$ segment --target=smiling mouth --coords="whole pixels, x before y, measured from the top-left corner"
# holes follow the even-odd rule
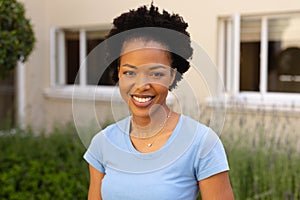
[[[132,98],[136,101],[140,103],[144,103],[149,102],[154,98],[153,96],[141,97],[134,95],[132,95]]]

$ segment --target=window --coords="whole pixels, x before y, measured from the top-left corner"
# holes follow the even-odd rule
[[[100,53],[96,56],[86,58],[96,46],[102,42],[110,27],[105,27],[101,29],[82,28],[78,29],[74,28],[54,28],[51,32],[51,85],[54,86],[81,85],[79,86],[98,85],[113,85],[111,77],[111,72],[99,61],[105,59],[105,55]],[[101,78],[97,75],[102,74]]]
[[[101,43],[105,38],[112,26],[110,25],[102,25],[97,28],[59,28],[53,27],[50,31],[50,88],[45,88],[44,93],[45,97],[54,98],[87,100],[109,102],[114,101],[118,103],[123,102],[122,98],[119,92],[116,88],[110,86],[118,86],[112,80],[112,70],[107,67],[107,63],[104,65],[106,58],[106,52],[100,52],[104,50],[102,48],[94,48]],[[170,93],[167,98],[167,102],[172,105],[175,101],[173,95]]]
[[[300,13],[289,13],[291,14],[248,16],[244,16],[236,15],[228,17],[220,18],[219,29],[219,63],[223,75],[227,94],[234,96],[244,96],[248,97],[258,95],[261,97],[266,97],[274,95],[286,96],[291,95],[299,97],[300,91]]]

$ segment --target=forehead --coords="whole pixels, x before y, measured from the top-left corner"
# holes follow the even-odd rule
[[[149,64],[152,63],[159,63],[165,65],[170,66],[171,63],[170,54],[166,46],[158,42],[152,40],[146,41],[142,39],[130,39],[132,40],[125,41],[122,48],[120,60],[121,64],[123,63],[131,64],[136,66]]]
[[[164,50],[164,51],[168,51],[169,50],[167,47],[167,46],[160,42],[154,40],[141,38],[132,38],[130,39],[125,41],[122,46],[122,53],[127,53],[136,50],[148,48]]]

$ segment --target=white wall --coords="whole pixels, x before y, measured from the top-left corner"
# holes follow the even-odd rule
[[[27,90],[26,109],[27,122],[37,128],[43,128],[45,124],[50,123],[55,120],[49,118],[47,111],[52,110],[51,101],[47,101],[43,93],[45,88],[50,87],[49,34],[51,26],[68,27],[84,25],[98,25],[111,23],[113,18],[117,16],[121,13],[145,4],[149,4],[152,2],[148,0],[131,0],[127,1],[113,0],[106,1],[90,0],[22,0],[25,4],[27,14],[31,19],[37,39],[35,50],[26,64],[26,86]],[[187,0],[183,1],[173,0],[156,0],[154,4],[171,12],[178,13],[190,24],[189,30],[194,41],[203,47],[213,61],[216,62],[217,54],[217,20],[219,16],[230,15],[236,13],[247,14],[280,12],[300,10],[300,5],[299,0],[254,0],[250,1],[242,0],[212,0],[208,1],[200,0]],[[205,83],[201,83],[199,94],[206,96],[207,92],[200,92]],[[216,74],[211,74],[209,78],[216,79]]]
[[[45,0],[35,1],[37,0],[20,0],[24,3],[26,11],[26,16],[30,19],[37,40],[33,51],[25,65],[26,77],[25,83],[26,91],[26,97],[25,114],[26,118],[25,121],[27,125],[31,124],[34,129],[38,129],[42,128],[45,122],[45,107],[44,100],[43,91],[49,81],[48,70],[49,56],[49,47],[48,49],[49,41],[47,36],[48,34],[48,28],[45,23],[46,19],[46,11]]]

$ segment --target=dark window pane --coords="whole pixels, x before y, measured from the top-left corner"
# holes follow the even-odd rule
[[[90,54],[93,49],[96,48],[98,44],[99,44],[104,40],[95,38],[93,39],[88,39],[87,42],[87,52],[88,56],[87,65],[87,77],[88,75],[87,81],[89,85],[97,85],[99,81],[99,77],[98,77],[100,72],[101,66],[99,66],[100,64],[100,60],[102,59],[103,55],[99,54],[98,56],[92,56],[96,53],[94,51],[93,54]]]
[[[87,68],[88,84],[93,85],[113,85],[112,76],[111,70],[107,69],[107,65],[105,61],[106,57],[105,51],[103,51],[104,49],[97,48],[98,45],[103,41],[105,36],[108,33],[105,31],[90,31],[88,32],[87,33],[87,54],[88,52]]]
[[[300,16],[294,16],[292,17],[286,17],[270,19],[268,21],[269,52],[268,57],[268,91],[273,92],[300,93],[300,28]]]
[[[66,42],[66,71],[67,69],[66,76],[66,83],[69,84],[74,84],[79,68],[80,64],[79,63],[79,32],[69,32],[68,30],[65,34]],[[78,84],[79,76],[76,81],[76,84]]]
[[[243,42],[241,43],[240,62],[240,91],[259,91],[260,65],[260,42]]]
[[[269,79],[270,85],[269,90],[275,92],[300,93],[300,48],[296,47],[289,47],[280,52],[276,59],[275,58],[276,63],[275,64],[276,68],[273,73],[274,73],[274,77],[271,81],[271,76],[270,74]]]
[[[277,62],[277,58],[281,50],[280,51],[281,42],[279,41],[269,41],[268,44],[268,91],[274,92],[277,91],[278,83],[278,79]]]

